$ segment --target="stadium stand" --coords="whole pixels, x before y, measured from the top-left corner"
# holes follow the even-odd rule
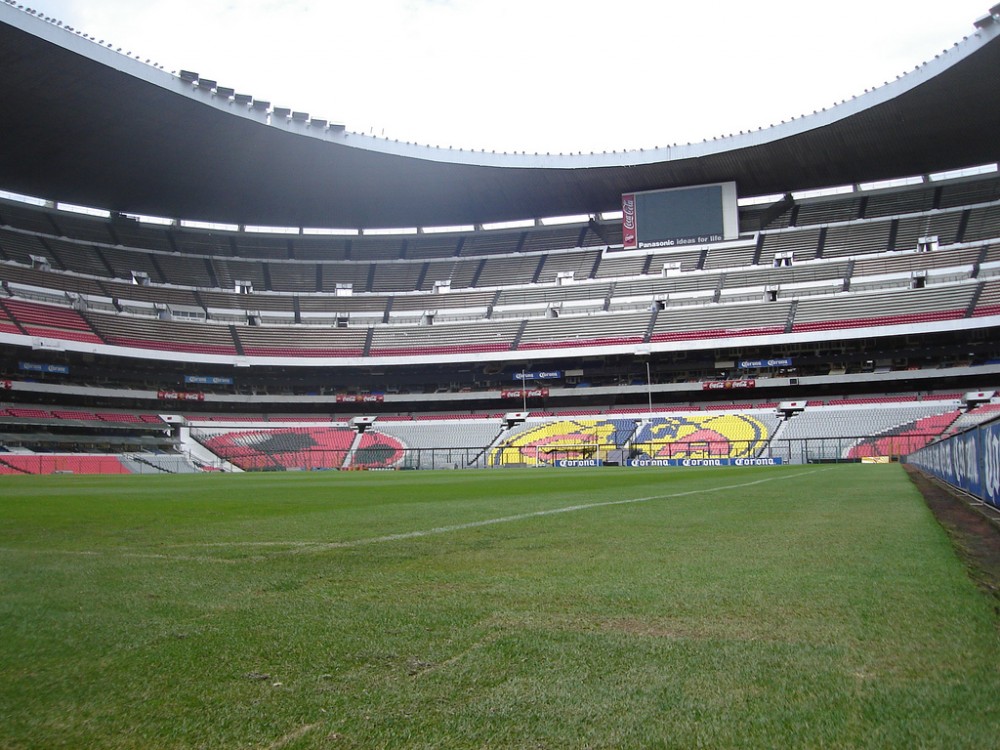
[[[565,170],[577,184],[549,165],[457,164],[405,152],[396,165],[407,174],[433,162],[451,176],[425,183],[429,192],[459,183],[462,199],[422,202],[414,230],[386,231],[383,226],[411,226],[418,196],[377,201],[371,227],[348,221],[351,194],[330,203],[283,183],[284,198],[261,202],[262,189],[241,181],[250,214],[239,216],[223,195],[208,196],[195,213],[220,223],[144,218],[114,196],[123,179],[93,168],[82,188],[42,158],[22,174],[12,164],[0,189],[39,184],[55,194],[21,200],[15,192],[0,199],[0,444],[40,451],[66,443],[97,454],[104,444],[123,447],[122,470],[199,471],[182,456],[143,452],[151,446],[181,449],[188,422],[223,464],[258,470],[544,465],[569,457],[618,463],[641,456],[773,456],[794,462],[898,455],[995,414],[994,403],[963,403],[962,390],[993,389],[1000,377],[1000,190],[992,122],[925,123],[911,116],[901,90],[897,120],[915,129],[871,134],[862,114],[844,116],[843,131],[810,128],[796,155],[736,139],[720,155],[691,156],[694,173],[738,184],[738,235],[723,242],[624,249],[619,197],[627,189],[672,187],[674,159]],[[994,116],[994,91],[971,88],[978,76],[964,75],[959,86],[931,76],[929,101],[985,101],[984,119]],[[147,185],[153,216],[175,216],[200,186],[185,172],[183,195],[163,181]],[[56,102],[37,103],[31,82],[9,81],[15,106],[33,107],[38,129],[59,121]],[[951,54],[991,72],[988,29]],[[347,193],[363,191],[359,165],[386,155],[335,144],[358,159],[343,171]],[[168,170],[171,145],[140,136],[146,156]],[[103,113],[78,125],[111,142],[117,124]],[[58,200],[90,195],[100,216],[60,209]],[[857,141],[878,155],[900,143],[903,151],[861,162],[845,144]],[[356,434],[346,422],[359,413],[379,416],[372,430]],[[526,423],[509,429],[503,415],[514,407],[529,413]],[[519,228],[488,229],[489,221],[514,218]],[[781,411],[786,399],[806,404],[802,413]],[[358,229],[325,228],[328,215]],[[157,415],[183,411],[170,429]],[[219,133],[235,127],[236,116],[224,115]],[[94,61],[94,81],[110,72]],[[98,459],[76,468],[115,466]],[[91,153],[76,151],[80,163],[92,164]],[[36,49],[29,37],[9,40]],[[493,170],[511,184],[493,184]],[[456,165],[470,173],[456,181]]]
[[[130,473],[129,469],[123,464],[119,456],[113,455],[67,454],[55,454],[35,455],[0,453],[0,474],[125,474]]]
[[[201,430],[195,436],[204,446],[225,460],[245,470],[311,470],[391,468],[401,463],[404,456],[403,446],[396,440],[373,432],[357,433],[345,426],[324,427],[295,427],[242,431],[218,431]]]

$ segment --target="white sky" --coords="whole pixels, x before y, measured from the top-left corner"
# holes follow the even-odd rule
[[[809,0],[659,0],[353,0],[31,0],[33,9],[163,65],[168,70],[190,70],[260,99],[346,125],[348,130],[425,144],[489,150],[566,153],[651,148],[750,130],[826,107],[897,77],[974,32],[973,21],[985,13],[992,0],[842,0],[822,3]]]

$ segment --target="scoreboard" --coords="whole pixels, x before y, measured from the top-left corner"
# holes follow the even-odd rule
[[[736,184],[731,182],[688,187],[628,193],[622,195],[622,208],[623,250],[704,244],[737,239],[739,231]]]

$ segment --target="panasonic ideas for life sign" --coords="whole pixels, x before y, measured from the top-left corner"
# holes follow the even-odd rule
[[[622,195],[622,226],[624,250],[695,245],[738,239],[738,215],[736,186],[734,181],[690,187],[628,193]]]

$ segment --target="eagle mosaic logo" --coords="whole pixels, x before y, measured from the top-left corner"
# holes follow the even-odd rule
[[[695,415],[663,418],[652,420],[641,428],[632,443],[632,453],[651,458],[703,459],[754,457],[763,449],[769,436],[769,431],[763,422],[749,415],[735,414],[717,415]]]
[[[592,419],[588,420],[562,420],[533,426],[504,441],[491,452],[489,464],[493,466],[516,465],[549,465],[559,461],[580,461],[604,458],[607,452],[621,447],[635,431],[635,421],[630,419]]]
[[[232,431],[210,438],[205,444],[221,457],[246,470],[327,469],[356,468],[385,468],[397,465],[404,457],[404,446],[396,438],[375,432],[356,433],[348,428],[315,427],[311,428],[283,428],[271,430]]]

